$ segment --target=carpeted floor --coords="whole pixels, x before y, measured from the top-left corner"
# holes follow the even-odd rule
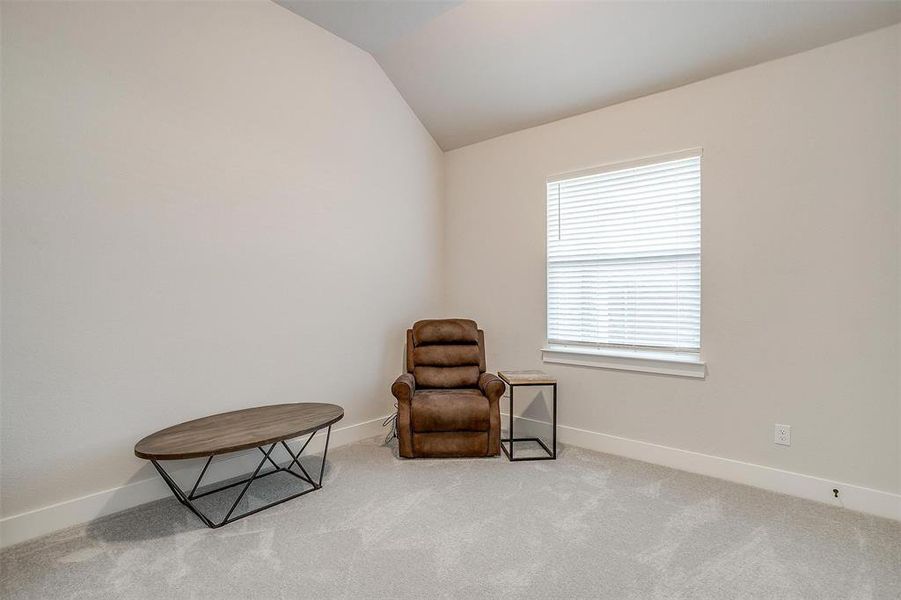
[[[374,439],[331,451],[323,489],[217,530],[209,530],[175,500],[161,501],[11,548],[2,554],[2,598],[23,598],[589,598],[797,598],[826,599],[901,598],[901,524],[692,474],[571,447],[562,449],[559,461],[509,463],[504,459],[399,461],[395,450]],[[248,501],[255,502],[289,483],[275,475]]]

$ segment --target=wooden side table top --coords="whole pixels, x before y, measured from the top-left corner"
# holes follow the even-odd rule
[[[300,436],[327,427],[343,418],[344,410],[338,405],[321,403],[291,403],[256,407],[213,415],[189,421],[161,430],[142,439],[135,445],[134,452],[137,457],[152,460],[169,460],[207,457],[261,446]]]
[[[508,370],[498,372],[498,376],[507,383],[511,385],[552,385],[557,383],[556,378],[548,374],[538,370]]]

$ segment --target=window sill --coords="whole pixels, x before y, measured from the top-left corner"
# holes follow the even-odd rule
[[[549,346],[541,349],[543,362],[550,363],[609,369],[654,373],[703,379],[706,375],[706,363],[702,361],[698,355],[660,352],[620,350],[608,349],[598,350],[567,346]]]

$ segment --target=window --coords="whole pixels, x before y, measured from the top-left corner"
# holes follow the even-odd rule
[[[640,352],[697,357],[700,350],[700,150],[696,150],[550,178],[547,183],[547,336],[550,349],[564,347],[598,352]]]

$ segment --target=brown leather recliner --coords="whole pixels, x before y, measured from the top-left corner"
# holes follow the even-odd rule
[[[498,455],[500,451],[500,422],[499,399],[505,390],[505,384],[496,376],[486,372],[484,334],[474,321],[465,319],[419,320],[407,332],[406,355],[406,372],[392,384],[392,392],[398,402],[397,433],[399,441],[399,454],[403,457],[481,457]]]

